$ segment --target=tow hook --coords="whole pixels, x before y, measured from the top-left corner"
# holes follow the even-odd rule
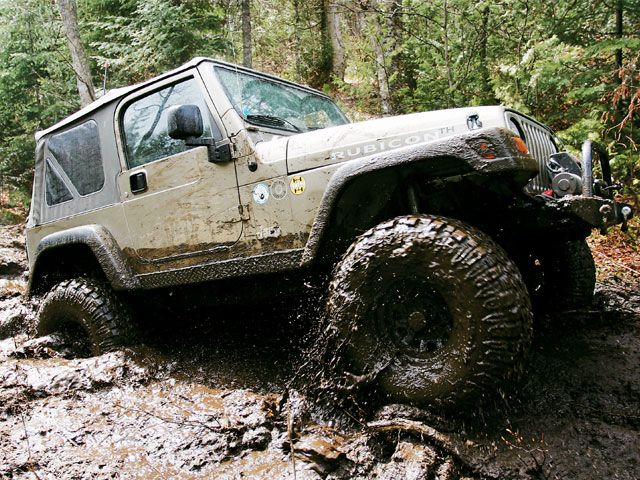
[[[594,187],[598,196],[603,196],[606,198],[612,198],[612,190],[616,188],[613,184],[611,174],[610,162],[607,150],[601,145],[590,140],[583,142],[582,151],[582,195],[586,197],[592,197],[594,193]],[[602,173],[602,179],[598,179],[594,183],[593,172],[593,157],[594,151],[597,153]]]
[[[606,235],[607,231],[607,226],[609,218],[608,218],[610,215],[612,211],[612,207],[607,204],[600,206],[599,211],[602,216],[602,225],[600,229],[600,231],[602,235]]]

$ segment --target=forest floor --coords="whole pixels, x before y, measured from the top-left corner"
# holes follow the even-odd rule
[[[226,320],[213,322],[206,314],[180,325],[170,322],[146,329],[143,346],[85,359],[67,359],[57,351],[55,337],[33,338],[34,320],[38,300],[25,300],[26,268],[21,227],[0,227],[0,479],[214,478],[311,479],[379,478],[384,479],[640,479],[640,253],[633,239],[616,233],[607,240],[596,234],[590,241],[599,270],[594,311],[562,319],[564,328],[551,325],[553,319],[536,319],[542,327],[536,335],[526,367],[527,375],[512,396],[481,416],[441,419],[423,411],[397,405],[383,406],[361,425],[345,425],[317,412],[310,399],[288,387],[297,353],[286,321],[277,310],[256,316],[249,306],[233,313],[252,317],[251,328]]]

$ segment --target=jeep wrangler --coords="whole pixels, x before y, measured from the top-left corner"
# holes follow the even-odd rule
[[[329,279],[323,329],[333,332],[354,375],[374,374],[378,390],[394,400],[426,405],[452,405],[493,390],[517,367],[531,339],[533,308],[577,309],[589,306],[595,283],[594,263],[585,240],[592,230],[626,222],[633,212],[629,206],[615,201],[606,151],[586,141],[581,161],[563,151],[551,130],[530,117],[498,105],[418,113],[351,123],[331,99],[316,90],[224,62],[197,57],[180,68],[143,83],[111,91],[85,108],[37,135],[35,178],[27,234],[30,273],[29,294],[44,295],[38,314],[39,334],[74,331],[89,338],[94,355],[129,342],[132,322],[122,301],[122,292],[163,291],[185,285],[211,300],[218,288],[258,278],[277,289],[302,278],[298,273]],[[601,178],[594,178],[593,162],[599,158]]]

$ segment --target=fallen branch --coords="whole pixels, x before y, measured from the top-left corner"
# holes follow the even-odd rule
[[[23,465],[24,469],[25,468],[35,476],[36,480],[40,480],[40,478],[35,470],[33,460],[32,462],[32,457],[29,439],[29,437],[23,412],[20,412],[22,424],[24,429],[26,443],[27,443],[28,456],[27,460]]]
[[[506,432],[510,434],[515,441],[515,443],[501,435],[501,439],[510,450],[516,450],[516,455],[520,462],[528,471],[528,473],[535,473],[537,477],[543,480],[549,480],[549,474],[545,470],[545,465],[547,461],[547,449],[544,440],[544,434],[542,434],[540,441],[540,446],[532,448],[527,448],[524,444],[523,437],[516,430],[515,432],[507,428]],[[532,468],[529,463],[522,458],[520,452],[527,454],[533,462],[534,466]],[[536,454],[541,454],[540,460]]]
[[[231,427],[223,427],[217,419],[212,418],[218,425],[216,428],[212,427],[204,422],[196,420],[187,420],[183,419],[179,420],[164,417],[145,410],[130,407],[126,407],[117,403],[115,406],[131,412],[139,413],[159,420],[166,423],[184,426],[198,426],[204,428],[213,432],[218,433],[230,430],[237,430],[237,428]]]
[[[295,419],[292,413],[292,409],[289,392],[287,392],[287,409],[288,413],[287,418],[287,433],[289,442],[290,450],[290,456],[292,465],[293,475],[294,480],[297,478],[296,472],[295,453],[295,449],[293,439],[294,435]]]
[[[456,444],[447,436],[433,428],[416,421],[401,418],[397,418],[392,420],[384,420],[374,421],[367,423],[367,427],[375,431],[380,432],[400,431],[415,434],[428,441],[437,448],[443,451],[457,462],[465,466],[475,474],[486,479],[499,479],[501,476],[489,476],[481,472],[483,467],[476,461],[464,453],[464,448]]]

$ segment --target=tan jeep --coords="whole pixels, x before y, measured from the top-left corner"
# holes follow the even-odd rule
[[[73,329],[89,337],[94,354],[125,344],[130,324],[117,292],[174,289],[185,285],[211,300],[219,286],[257,284],[250,295],[268,285],[277,293],[306,275],[333,273],[328,290],[326,322],[340,341],[341,351],[354,375],[375,371],[378,388],[395,400],[426,404],[451,405],[493,389],[517,365],[530,340],[532,320],[530,293],[536,305],[572,309],[588,306],[594,290],[594,266],[585,238],[591,230],[625,222],[632,209],[613,200],[606,156],[600,156],[605,179],[592,179],[592,145],[587,143],[582,163],[562,152],[550,129],[528,117],[502,106],[453,109],[350,123],[331,99],[316,90],[223,62],[198,58],[173,71],[143,83],[109,92],[91,105],[38,134],[33,198],[27,231],[31,294],[45,294],[38,316],[40,334]]]

